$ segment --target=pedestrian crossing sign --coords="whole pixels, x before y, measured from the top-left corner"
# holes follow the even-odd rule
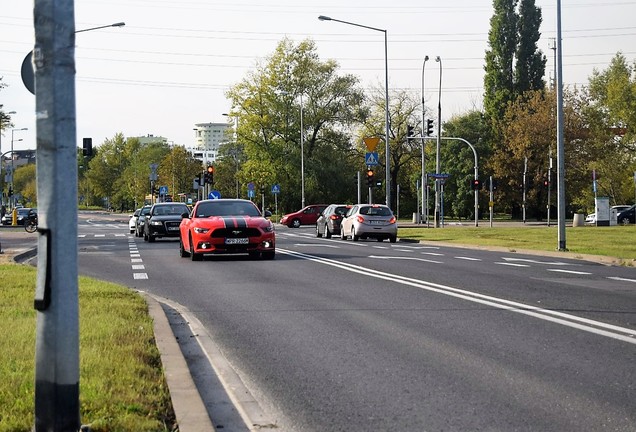
[[[376,152],[367,152],[365,158],[365,164],[369,166],[373,166],[378,165],[378,153]]]

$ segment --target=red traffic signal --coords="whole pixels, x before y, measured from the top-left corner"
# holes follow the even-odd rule
[[[472,181],[471,179],[471,190],[476,191],[474,190],[479,190],[482,188],[482,184],[481,180],[477,179],[473,179]]]

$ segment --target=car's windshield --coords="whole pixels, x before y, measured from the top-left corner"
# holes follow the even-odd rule
[[[150,213],[150,211],[151,207],[145,207],[141,209],[140,216],[144,216]]]
[[[360,214],[371,216],[391,216],[392,214],[389,208],[385,207],[379,207],[368,206],[364,207],[360,207]]]
[[[156,206],[153,211],[153,215],[180,215],[184,213],[190,213],[185,205],[162,205],[160,206]]]
[[[257,217],[261,215],[259,211],[251,202],[244,202],[230,201],[226,202],[222,201],[214,201],[201,203],[197,206],[195,218],[203,218],[213,216],[246,216]]]

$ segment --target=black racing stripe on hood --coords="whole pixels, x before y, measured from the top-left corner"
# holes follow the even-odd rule
[[[247,228],[247,224],[246,220],[242,217],[222,217],[223,220],[226,228]]]

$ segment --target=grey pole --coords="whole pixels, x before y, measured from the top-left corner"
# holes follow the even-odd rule
[[[322,15],[317,18],[322,21],[333,21],[377,31],[384,33],[385,57],[385,154],[386,174],[385,178],[386,194],[386,205],[391,207],[391,192],[390,159],[390,129],[389,106],[388,77],[388,43],[387,30],[336,19]]]
[[[441,171],[440,149],[441,137],[441,98],[442,76],[442,62],[440,56],[437,56],[435,60],[440,65],[439,72],[439,82],[438,105],[437,142],[436,140],[436,172],[438,175]],[[436,178],[435,183],[435,226],[436,228],[440,227],[440,189],[441,187],[439,179]]]
[[[567,251],[566,242],[565,217],[565,192],[564,131],[563,94],[562,61],[561,13],[561,1],[557,0],[557,54],[557,149],[557,185],[558,207],[558,250],[563,251]]]
[[[79,326],[77,244],[77,166],[76,133],[74,0],[35,0],[34,9],[35,44],[34,48],[37,142],[38,163],[36,167],[39,216],[38,261],[36,291],[34,306],[37,310],[35,376],[35,431],[77,431],[80,427],[79,402]]]
[[[301,157],[301,208],[305,208],[305,192],[304,159],[304,136],[303,113],[303,103],[302,92],[300,95],[300,141],[301,147],[300,145]]]
[[[426,140],[424,138],[425,134],[424,130],[426,121],[425,120],[425,97],[424,93],[425,89],[425,74],[424,76],[425,69],[425,65],[429,58],[427,55],[424,58],[422,66],[422,78],[421,101],[422,109],[421,146],[421,204],[420,223],[422,223],[422,217],[425,212],[425,196],[427,188],[425,184],[425,144]],[[428,212],[426,212],[426,222],[428,222]]]

